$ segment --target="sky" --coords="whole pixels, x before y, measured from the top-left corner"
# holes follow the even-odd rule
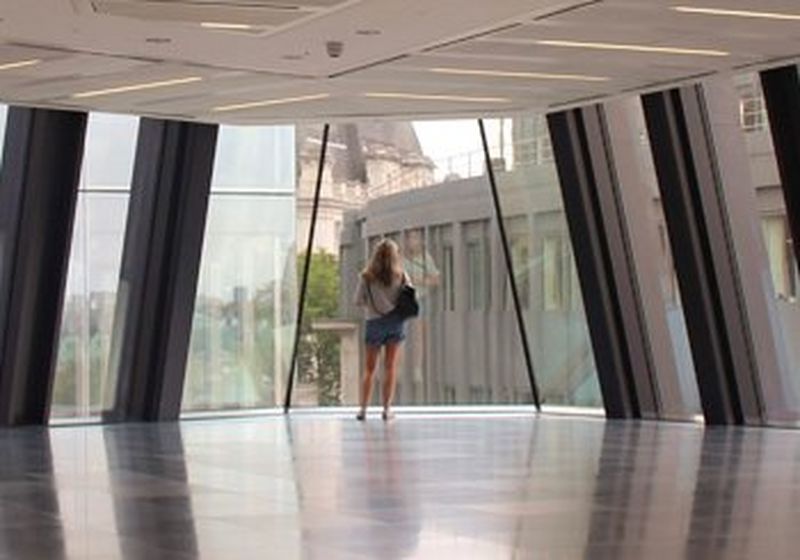
[[[452,171],[464,176],[471,176],[470,169],[474,171],[479,166],[483,167],[483,155],[477,120],[473,119],[458,120],[414,121],[413,125],[424,153],[438,164],[440,175],[446,175],[448,166]],[[495,147],[499,142],[499,121],[495,119],[485,121],[487,137],[490,146]],[[510,120],[505,120],[504,135],[507,147],[511,145],[511,131]]]

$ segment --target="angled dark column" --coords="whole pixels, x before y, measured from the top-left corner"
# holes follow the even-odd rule
[[[533,367],[532,354],[530,350],[519,292],[517,285],[510,245],[507,234],[490,150],[483,120],[479,118],[478,125],[485,159],[486,171],[490,189],[504,257],[507,275],[511,292],[525,363],[533,398],[537,411],[541,411],[541,401]]]
[[[148,119],[142,119],[140,124],[112,342],[110,374],[117,381],[114,402],[104,417],[110,421],[167,421],[179,417],[206,219],[218,126]]]
[[[49,415],[50,398],[56,367],[58,339],[86,125],[86,113],[11,107],[8,112],[2,171],[0,178],[0,426],[47,423]]]
[[[305,258],[298,302],[293,348],[284,402],[284,412],[288,413],[291,407],[294,384],[296,373],[300,340],[302,333],[305,305],[305,300],[308,286],[314,241],[323,179],[330,128],[330,125],[326,123],[323,128],[315,187],[313,204],[305,253]]]
[[[635,276],[631,266],[631,251],[623,223],[619,191],[603,108],[599,104],[589,107],[560,112],[548,115],[548,124],[568,223],[606,412],[609,418],[657,418],[660,413]]]
[[[760,396],[756,387],[758,372],[738,262],[732,230],[730,209],[723,186],[723,176],[732,181],[731,169],[724,169],[719,158],[726,141],[718,142],[713,133],[703,86],[696,85],[645,95],[642,99],[667,227],[683,302],[683,308],[698,380],[699,390],[706,422],[712,424],[760,423],[763,417]],[[724,165],[733,166],[737,163],[728,158]],[[724,134],[738,133],[735,129]]]
[[[760,72],[760,76],[767,109],[775,152],[783,190],[788,219],[790,225],[796,259],[800,264],[800,78],[797,65],[792,65]]]

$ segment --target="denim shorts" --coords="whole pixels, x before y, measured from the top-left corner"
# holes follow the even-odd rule
[[[379,347],[389,343],[398,343],[403,341],[406,337],[405,326],[405,320],[391,316],[370,319],[366,320],[365,337],[366,346]]]

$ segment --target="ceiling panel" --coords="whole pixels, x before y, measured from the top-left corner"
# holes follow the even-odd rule
[[[800,60],[800,22],[681,13],[672,9],[676,4],[711,5],[707,0],[498,0],[468,3],[458,0],[172,0],[5,0],[0,5],[0,100],[44,106],[80,108],[197,119],[205,121],[250,123],[301,120],[411,116],[496,114],[526,108],[539,110],[581,99],[595,99],[679,83],[712,73]],[[730,53],[726,56],[591,49],[539,44],[553,40],[718,50]],[[800,4],[786,0],[728,0],[723,7],[730,9],[800,13]],[[80,98],[75,93],[151,83],[161,86]],[[541,73],[603,77],[604,81],[544,79]],[[249,29],[207,29],[202,22],[248,25]],[[260,106],[231,111],[213,111],[214,107],[261,102]],[[331,57],[326,44],[342,42],[341,55]],[[412,95],[418,98],[366,97],[371,93]],[[177,78],[200,78],[192,83],[173,83]]]

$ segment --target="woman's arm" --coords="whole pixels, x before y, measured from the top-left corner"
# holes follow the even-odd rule
[[[368,305],[367,300],[366,288],[365,283],[363,276],[359,275],[358,281],[353,300],[353,305],[361,307],[365,307]]]

